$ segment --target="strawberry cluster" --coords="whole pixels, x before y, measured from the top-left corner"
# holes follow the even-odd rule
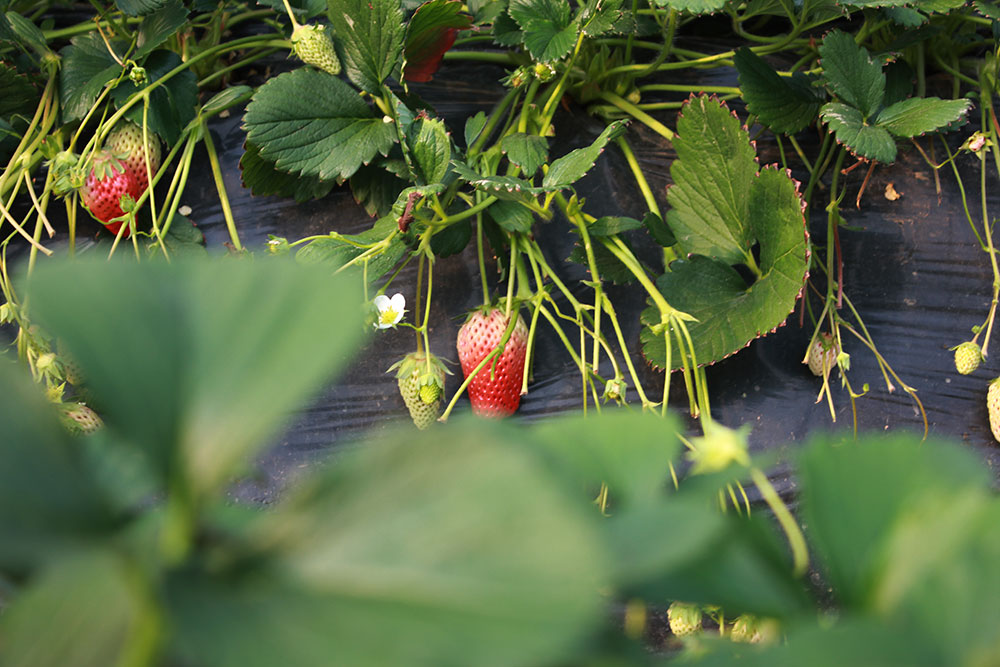
[[[141,128],[127,121],[124,121],[109,134],[104,148],[96,154],[92,161],[92,167],[80,191],[82,203],[111,233],[118,235],[124,222],[116,219],[125,215],[123,203],[137,200],[147,189],[149,182],[149,174],[157,172],[160,162],[160,144],[155,135],[149,134],[148,152],[143,146],[143,133]],[[128,236],[130,230],[126,229],[123,236]]]

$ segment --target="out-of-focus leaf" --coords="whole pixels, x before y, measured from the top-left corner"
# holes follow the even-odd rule
[[[116,525],[114,515],[93,480],[79,471],[83,468],[80,446],[60,427],[54,410],[44,402],[37,387],[21,376],[17,367],[4,359],[0,364],[0,419],[4,426],[0,442],[0,570],[11,568],[28,570],[43,565],[46,561],[73,546],[104,535]]]
[[[367,164],[378,154],[386,155],[397,140],[395,128],[372,110],[352,88],[336,77],[307,67],[274,77],[258,89],[244,116],[244,125],[250,141],[258,146],[262,157],[273,161],[278,169],[291,173],[316,177],[322,180],[347,179],[363,164]]]
[[[150,95],[148,117],[150,130],[160,135],[169,144],[174,144],[179,138],[182,131],[195,116],[198,92],[197,78],[191,70],[185,70],[173,76],[164,84],[152,91]],[[149,83],[155,82],[181,64],[181,58],[173,51],[159,50],[151,53],[144,63]],[[139,89],[129,80],[125,78],[112,92],[112,98],[119,109]],[[142,127],[144,113],[143,104],[139,103],[132,106],[126,114],[127,119]]]
[[[96,551],[63,558],[47,569],[40,578],[17,597],[15,604],[0,617],[0,663],[19,667],[47,667],[57,665],[72,665],[76,667],[101,667],[124,664],[128,657],[150,659],[148,646],[142,647],[141,631],[157,631],[149,600],[143,600],[137,585],[138,578],[126,570],[124,562],[111,553]],[[60,628],[57,633],[50,633],[52,628]]]
[[[220,490],[251,463],[254,454],[292,410],[329,378],[361,335],[361,310],[348,287],[324,270],[299,266],[291,262],[212,261],[176,258],[170,265],[152,262],[139,266],[121,262],[83,261],[38,267],[27,284],[35,317],[54,335],[63,340],[70,355],[78,360],[90,388],[104,407],[107,428],[128,438],[147,453],[153,472],[162,478],[184,474],[193,493],[211,494]],[[108,289],[112,285],[129,285],[129,289]]]
[[[168,0],[163,6],[150,14],[144,17],[140,25],[138,43],[135,58],[140,59],[150,53],[178,30],[185,25],[187,19],[188,11],[180,0]]]
[[[409,433],[384,443],[370,443],[336,465],[314,483],[300,485],[283,504],[261,518],[257,541],[277,557],[282,569],[245,582],[180,581],[169,584],[183,656],[217,666],[314,665],[335,656],[336,662],[352,665],[460,665],[573,664],[576,648],[604,615],[605,601],[598,591],[607,578],[608,561],[595,532],[593,513],[571,503],[529,453],[512,445],[519,432],[496,425],[449,424],[447,435]]]
[[[453,44],[459,30],[465,30],[471,27],[471,17],[461,13],[462,3],[458,0],[430,0],[419,7],[408,22],[404,51],[405,65],[403,69],[403,78],[408,81],[417,82],[429,82],[439,67],[445,53]]]
[[[399,0],[328,0],[329,17],[335,30],[335,38],[342,48],[345,72],[353,83],[367,92],[377,93],[381,85],[397,65],[403,48],[404,34],[403,18]]]
[[[815,545],[818,558],[839,601],[849,609],[871,609],[878,591],[878,584],[897,564],[888,559],[887,547],[900,523],[907,519],[914,502],[927,497],[960,495],[969,488],[987,489],[990,475],[970,453],[931,442],[918,444],[912,438],[896,437],[835,445],[830,441],[819,439],[801,453],[799,466],[802,491],[802,510],[810,541]],[[928,547],[938,538],[929,536]]]

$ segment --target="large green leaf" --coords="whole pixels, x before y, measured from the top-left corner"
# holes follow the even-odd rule
[[[725,105],[712,98],[703,96],[691,99],[682,110],[677,125],[677,136],[674,142],[678,157],[671,166],[671,174],[674,184],[668,191],[669,210],[665,218],[685,252],[703,255],[731,264],[744,263],[753,243],[748,222],[749,194],[757,169],[754,149],[745,130]]]
[[[569,4],[560,0],[511,0],[509,7],[510,15],[522,29],[524,43],[535,60],[542,61],[552,61],[560,59],[571,50],[576,40],[579,28],[572,18]]]
[[[169,144],[174,144],[179,138],[183,130],[195,116],[198,97],[197,77],[189,68],[174,75],[164,84],[159,86],[150,94],[148,115],[149,129],[158,134]],[[181,58],[176,53],[166,50],[158,50],[150,54],[144,64],[150,85],[182,64]],[[124,79],[111,93],[116,106],[120,107],[134,94],[139,90],[130,80]],[[143,103],[137,103],[130,108],[125,116],[136,124],[142,126],[144,114]]]
[[[721,10],[725,5],[728,0],[654,0],[658,6],[696,14],[703,14],[712,13]]]
[[[291,173],[317,177],[322,180],[348,178],[363,164],[367,164],[378,154],[386,155],[397,138],[395,128],[373,112],[351,87],[339,79],[322,72],[306,68],[302,68],[271,79],[256,92],[244,116],[244,126],[251,141],[260,147],[261,156],[274,162],[278,169]]]
[[[329,16],[335,31],[335,39],[341,46],[346,74],[357,86],[370,93],[376,93],[397,65],[403,48],[404,34],[403,15],[399,0],[328,0]]]
[[[608,126],[594,141],[591,145],[580,149],[576,149],[552,162],[548,171],[543,178],[542,186],[546,188],[563,188],[571,185],[581,178],[591,169],[609,141],[620,135],[625,131],[626,121],[615,121]]]
[[[142,643],[141,630],[156,631],[149,623],[155,620],[148,600],[143,600],[137,590],[135,573],[129,572],[122,560],[107,552],[84,553],[67,557],[52,566],[16,598],[15,603],[0,618],[0,663],[20,667],[48,667],[56,665],[72,665],[76,667],[103,667],[126,664],[129,653],[134,660]],[[49,633],[56,626],[59,632]]]
[[[761,58],[745,47],[740,47],[733,58],[738,72],[741,93],[749,112],[757,115],[760,122],[777,133],[793,134],[803,129],[815,120],[823,100],[800,73],[791,78],[782,78]]]
[[[967,452],[933,442],[919,444],[911,438],[894,437],[836,444],[828,439],[820,439],[803,451],[800,458],[803,520],[827,578],[841,604],[853,609],[874,609],[885,591],[880,585],[902,563],[890,558],[889,548],[900,525],[927,508],[918,504],[921,498],[942,499],[962,496],[969,489],[986,492],[990,475],[977,459]],[[942,535],[931,537],[922,548],[930,548]],[[906,558],[918,558],[919,553],[907,553]]]
[[[400,434],[389,442],[373,443],[342,459],[321,478],[299,486],[283,504],[260,518],[255,538],[281,565],[257,578],[214,582],[204,578],[170,582],[181,653],[194,661],[218,666],[311,665],[330,661],[346,665],[468,665],[573,664],[574,646],[589,636],[606,611],[600,587],[607,582],[608,558],[595,535],[596,515],[570,501],[526,450],[510,446],[520,434],[505,425],[449,424],[446,434]]]
[[[864,47],[856,44],[852,35],[836,30],[826,36],[819,48],[823,70],[823,76],[835,94],[844,102],[858,109],[866,119],[877,111],[882,102],[885,91],[885,76],[880,63],[875,61]]]
[[[143,18],[140,28],[135,58],[142,58],[150,53],[178,30],[186,24],[188,11],[180,0],[168,0],[163,6]]]
[[[213,261],[175,258],[171,264],[150,263],[140,266],[119,262],[83,261],[38,267],[28,284],[33,314],[50,332],[64,340],[70,355],[77,359],[97,400],[104,406],[107,426],[145,451],[153,471],[162,478],[182,474],[194,493],[219,491],[251,463],[254,454],[299,404],[328,379],[361,335],[361,313],[355,293],[327,270],[299,266],[289,261]]]
[[[672,208],[667,219],[685,252],[692,253],[689,259],[675,261],[656,284],[672,306],[693,316],[697,321],[688,323],[698,363],[712,363],[734,353],[753,340],[780,326],[793,308],[806,277],[809,255],[802,200],[795,182],[784,172],[776,168],[763,168],[759,173],[746,131],[721,102],[705,97],[692,99],[684,108],[674,144],[679,156],[670,169],[674,183],[667,195]],[[667,361],[664,336],[646,327],[641,334],[645,358],[662,369]],[[651,307],[642,314],[643,322],[653,327],[661,322],[659,312]],[[757,266],[751,285],[732,265]],[[673,354],[674,364],[681,364],[680,354]]]
[[[102,88],[121,74],[123,68],[115,61],[101,37],[95,30],[73,38],[70,45],[61,49],[62,65],[60,80],[60,97],[63,119],[66,123],[83,118],[94,104]],[[121,58],[124,54],[128,45],[113,40],[111,46]]]
[[[15,36],[17,41],[26,46],[30,46],[36,53],[41,54],[45,53],[48,49],[47,43],[43,32],[32,21],[18,13],[13,11],[7,11],[5,17],[9,28]]]
[[[18,368],[5,360],[0,366],[0,393],[5,397],[0,403],[0,423],[4,424],[0,442],[0,571],[10,568],[26,571],[44,564],[46,560],[64,552],[74,544],[105,535],[114,525],[114,517],[94,481],[79,472],[83,466],[80,443],[71,440],[58,423],[55,411],[45,403],[37,387],[19,374]]]
[[[885,163],[893,163],[898,152],[895,141],[890,133],[882,127],[868,123],[858,109],[844,104],[831,102],[824,105],[821,111],[822,118],[834,132],[838,142],[848,147],[855,155]]]
[[[963,118],[972,106],[971,99],[962,99],[944,100],[934,97],[929,98],[911,98],[898,102],[879,112],[875,123],[880,127],[898,136],[907,138],[935,131]]]
[[[397,227],[398,213],[391,212],[378,220],[370,229],[355,235],[343,235],[337,234],[317,239],[302,247],[296,254],[297,259],[304,264],[314,264],[338,267],[359,256],[368,248],[388,238]],[[397,234],[388,242],[382,252],[370,256],[365,265],[359,264],[359,268],[366,268],[365,274],[369,282],[377,281],[397,264],[406,252],[406,246]]]

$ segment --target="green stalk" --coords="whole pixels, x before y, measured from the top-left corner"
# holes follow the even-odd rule
[[[207,125],[202,121],[202,138],[207,151],[215,185],[218,192],[223,213],[232,244],[237,251],[242,252],[243,248],[237,232],[234,218],[225,186],[217,153]]]

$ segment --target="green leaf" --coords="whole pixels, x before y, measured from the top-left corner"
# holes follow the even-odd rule
[[[356,201],[363,206],[368,214],[373,217],[381,217],[389,213],[400,192],[406,187],[407,183],[379,166],[373,164],[359,168],[350,178],[350,186]]]
[[[593,245],[593,252],[597,269],[602,279],[621,285],[631,283],[636,280],[636,276],[601,242]],[[589,261],[585,250],[581,244],[577,243],[573,248],[567,260],[589,268]]]
[[[656,4],[663,8],[668,8],[686,12],[693,14],[704,14],[711,13],[722,10],[728,0],[655,0]]]
[[[517,46],[523,43],[524,39],[524,35],[517,22],[512,19],[508,13],[504,12],[497,16],[493,24],[493,28],[492,32],[494,41],[499,45],[510,47]]]
[[[29,46],[38,54],[43,54],[49,51],[45,37],[42,31],[31,21],[17,12],[11,11],[7,11],[5,17],[9,28],[19,41],[23,44]]]
[[[803,129],[815,120],[823,99],[811,88],[804,76],[789,78],[780,77],[764,60],[745,47],[740,47],[733,58],[739,74],[740,90],[749,112],[758,116],[760,122],[777,133],[793,134]]]
[[[404,36],[403,15],[399,0],[328,0],[329,17],[335,30],[335,38],[342,48],[345,73],[354,84],[369,93],[379,93],[382,84],[397,65],[403,48]]]
[[[478,111],[474,116],[468,118],[465,125],[464,132],[465,144],[467,148],[471,147],[485,127],[487,120],[486,114],[482,111]]]
[[[644,217],[642,222],[652,238],[656,243],[662,247],[669,247],[676,244],[676,239],[672,231],[659,215],[649,211]]]
[[[548,186],[536,187],[526,180],[508,176],[483,176],[473,170],[463,163],[457,160],[452,160],[452,166],[459,178],[464,180],[477,189],[493,194],[499,197],[516,201],[521,199],[525,195],[535,195],[560,189],[555,186]]]
[[[837,103],[826,103],[821,110],[821,116],[834,132],[838,142],[850,149],[855,155],[888,164],[894,162],[897,154],[896,142],[886,129],[866,123],[860,111],[848,105]]]
[[[888,8],[884,10],[886,15],[895,23],[907,28],[916,28],[928,21],[928,17],[917,10],[905,7],[897,7],[895,8]]]
[[[366,248],[386,239],[398,228],[398,214],[390,213],[376,221],[372,227],[364,232],[353,235],[339,235],[317,239],[303,246],[296,255],[297,260],[306,265],[322,265],[331,268],[337,268],[361,255]],[[370,284],[375,282],[398,264],[406,252],[406,247],[398,233],[387,244],[383,251],[370,257],[367,261],[367,278]],[[359,271],[363,268],[363,264],[357,263]]]
[[[602,237],[615,235],[644,227],[643,222],[632,218],[613,216],[603,216],[588,225],[588,231],[591,236]]]
[[[284,575],[267,579],[274,586],[243,587],[244,596],[224,607],[211,604],[221,596],[195,593],[202,582],[186,587],[190,600],[175,616],[185,621],[179,632],[190,648],[184,654],[213,665],[315,665],[316,656],[333,655],[344,665],[472,665],[575,664],[572,647],[591,637],[596,624],[603,621],[607,601],[600,591],[608,576],[608,557],[596,535],[593,509],[571,501],[529,452],[514,445],[522,431],[503,424],[449,424],[446,434],[405,432],[387,442],[371,442],[309,485],[301,484],[284,503],[260,519],[257,539],[282,562]],[[240,632],[218,632],[221,620],[234,621]],[[251,590],[269,591],[265,600],[251,595]],[[282,595],[283,582],[294,594]],[[304,609],[300,602],[305,596],[312,600]]]
[[[673,419],[665,420],[658,416],[621,410],[609,410],[598,415],[590,416],[573,415],[556,417],[533,426],[519,442],[528,451],[542,458],[553,475],[562,479],[584,504],[592,500],[591,491],[595,493],[606,483],[617,512],[624,508],[650,504],[663,497],[664,481],[669,478],[671,464],[680,452],[680,442],[675,436],[677,425]]]
[[[60,80],[60,96],[64,123],[82,119],[92,107],[103,87],[122,73],[122,67],[112,57],[100,36],[95,30],[73,38],[70,45],[61,49],[62,65]],[[120,57],[124,55],[127,45],[113,40],[110,44]]]
[[[163,8],[171,0],[115,0],[115,4],[125,15],[134,17],[149,15]]]
[[[694,253],[714,258],[729,264],[744,263],[753,243],[748,222],[749,194],[757,169],[754,149],[745,130],[724,104],[712,98],[701,96],[688,102],[682,110],[677,123],[677,137],[673,143],[678,156],[670,168],[674,185],[668,189],[668,201],[671,207],[666,216],[668,224],[686,253]]]
[[[327,8],[326,0],[289,0],[289,4],[297,20],[301,23],[305,23],[324,12]],[[284,14],[286,11],[283,0],[257,0],[257,4],[270,7],[280,14]]]
[[[125,663],[129,653],[136,650],[136,635],[143,630],[155,632],[155,619],[151,601],[138,593],[135,573],[129,572],[120,558],[108,551],[70,555],[49,568],[20,594],[0,618],[0,662],[21,667],[46,667],[54,665],[73,665],[77,667],[104,667]],[[59,632],[48,636],[52,627],[59,627]],[[47,636],[46,641],[39,641],[40,636]]]
[[[875,124],[897,136],[907,138],[935,131],[959,120],[971,109],[972,104],[971,100],[965,99],[944,100],[934,97],[929,98],[911,98],[897,103],[879,112]]]
[[[300,203],[313,199],[318,199],[327,195],[336,184],[333,180],[323,181],[313,176],[295,176],[276,169],[274,163],[262,158],[256,144],[248,140],[245,145],[245,150],[239,161],[243,186],[249,189],[253,195],[260,196],[274,195],[293,198]]]
[[[624,0],[589,0],[579,15],[579,23],[582,27],[583,32],[589,37],[596,37],[615,30],[617,26],[627,14],[621,8]]]
[[[522,168],[523,175],[529,178],[533,176],[541,166],[548,161],[548,144],[546,139],[537,135],[532,135],[524,133],[515,133],[504,137],[501,141],[500,146],[501,151],[506,154],[510,162]]]
[[[487,210],[488,215],[502,228],[511,233],[529,233],[534,223],[534,215],[531,210],[516,201],[502,200],[493,203]]]
[[[885,90],[885,77],[880,63],[875,61],[864,47],[857,45],[850,34],[835,30],[826,36],[819,48],[823,70],[823,76],[833,91],[843,102],[858,109],[864,118],[872,116],[882,103]]]
[[[0,118],[10,118],[15,115],[22,115],[33,114],[41,97],[40,92],[27,75],[21,74],[15,69],[0,61],[0,88],[4,93],[0,100]]]
[[[0,392],[5,397],[0,403],[0,419],[5,426],[0,451],[0,571],[13,569],[27,571],[44,565],[46,561],[90,539],[106,535],[114,526],[114,516],[93,480],[79,471],[83,468],[80,446],[60,427],[54,409],[44,401],[38,387],[20,373],[20,367],[6,361],[0,364]]]
[[[977,12],[988,18],[995,19],[1000,19],[1000,6],[996,2],[984,0],[976,0],[973,4]]]
[[[104,406],[107,429],[125,437],[145,452],[156,475],[184,475],[182,484],[196,494],[221,493],[241,471],[252,465],[254,455],[295,408],[328,380],[361,336],[361,310],[348,279],[333,277],[326,269],[311,269],[288,262],[213,261],[175,258],[171,264],[148,262],[141,265],[96,260],[39,266],[28,282],[33,314],[46,329],[63,340],[70,355],[78,361],[98,402]],[[107,285],[131,285],[129,290],[107,290]]]
[[[905,559],[918,563],[923,559],[918,552],[907,553],[904,561],[888,558],[892,553],[888,548],[901,526],[913,518],[919,518],[928,507],[926,501],[962,497],[970,488],[986,495],[990,482],[989,473],[970,452],[935,442],[918,442],[912,437],[898,437],[868,438],[861,442],[836,442],[822,437],[801,452],[799,464],[803,518],[819,559],[840,603],[847,609],[870,609],[879,604],[879,594],[885,595],[884,584],[896,567],[910,568]],[[943,536],[947,526],[937,525],[925,535],[922,548],[931,549]]]
[[[758,170],[746,131],[721,102],[703,97],[691,100],[684,108],[674,143],[678,156],[670,169],[674,184],[668,192],[670,225],[686,253],[694,253],[689,259],[675,261],[656,284],[671,305],[697,319],[687,324],[699,364],[713,363],[738,351],[754,339],[780,326],[790,313],[803,286],[808,266],[808,249],[802,200],[794,180],[776,167]],[[661,368],[667,363],[664,336],[646,328],[641,335],[644,354],[649,362]],[[659,310],[650,307],[642,315],[642,321],[651,327],[660,323]],[[750,285],[734,267],[734,263],[756,268]],[[682,356],[675,352],[672,363],[680,366]]]
[[[217,114],[224,110],[243,103],[251,97],[254,91],[250,86],[242,85],[234,85],[225,88],[214,95],[206,102],[201,106],[201,114],[206,117],[209,117]]]
[[[467,246],[472,236],[472,228],[471,221],[465,220],[450,225],[434,234],[431,239],[431,249],[436,257],[446,257],[458,254]]]
[[[572,19],[569,4],[558,0],[511,0],[509,7],[509,14],[523,30],[523,42],[535,60],[545,62],[557,60],[569,53],[576,41],[579,27]]]
[[[543,187],[561,189],[570,186],[585,175],[593,166],[607,143],[620,135],[625,131],[626,121],[615,121],[606,128],[591,145],[585,148],[574,150],[552,162],[549,170],[543,178]]]
[[[274,161],[278,169],[292,173],[316,177],[322,180],[345,179],[351,175],[363,164],[367,164],[378,154],[386,155],[397,138],[395,128],[373,112],[357,93],[341,80],[326,73],[304,68],[272,78],[258,89],[245,114],[244,124],[249,140],[258,145],[264,158]]]
[[[191,69],[185,69],[154,90],[150,95],[148,118],[150,130],[160,135],[170,145],[177,142],[183,130],[195,116],[198,92],[197,77]],[[160,50],[152,52],[144,63],[147,73],[149,83],[153,83],[182,64],[181,57],[171,51]],[[110,94],[119,109],[138,89],[130,80],[124,79]],[[126,112],[126,118],[142,127],[144,113],[143,104],[138,102]]]
[[[439,183],[443,181],[448,170],[451,158],[451,142],[443,121],[439,119],[424,118],[415,122],[414,126],[418,128],[410,149],[417,167],[422,177],[422,184]]]
[[[137,48],[135,58],[140,59],[150,53],[186,24],[188,11],[180,0],[168,0],[164,5],[152,13],[144,17],[140,25]]]
[[[437,70],[445,52],[453,45],[457,31],[471,28],[471,19],[468,15],[461,13],[462,3],[458,0],[430,0],[420,6],[413,15],[407,25],[406,38],[404,50],[405,66],[403,70],[403,78],[409,81],[429,81]]]

